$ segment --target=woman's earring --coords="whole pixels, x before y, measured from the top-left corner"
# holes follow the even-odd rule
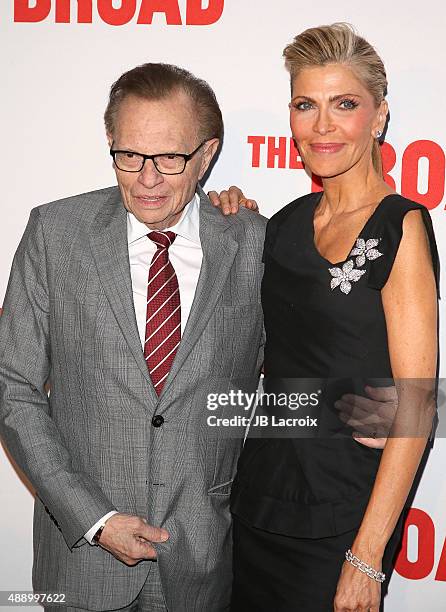
[[[379,139],[382,135],[382,131],[378,130],[376,133],[376,138]]]

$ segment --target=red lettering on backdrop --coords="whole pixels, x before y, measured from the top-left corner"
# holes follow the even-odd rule
[[[56,0],[56,8],[55,19],[56,23],[70,23],[71,19],[70,8],[71,0]],[[77,5],[78,5],[77,12],[77,23],[92,23],[92,0],[78,0]]]
[[[210,25],[218,21],[223,13],[224,5],[224,0],[208,0],[208,8],[202,9],[202,0],[188,0],[186,11],[186,24],[191,25]]]
[[[318,192],[323,191],[323,187],[321,178],[318,176],[314,174],[312,174],[312,178],[311,191],[314,192]]]
[[[102,20],[110,25],[119,26],[129,23],[136,11],[136,0],[121,0],[121,6],[117,8],[113,7],[112,0],[98,0],[97,5],[98,13]]]
[[[71,0],[14,0],[14,22],[40,22],[47,18],[51,10],[52,3],[55,7],[55,23],[71,23]],[[151,24],[155,13],[164,13],[167,25],[183,25],[178,0],[141,0],[141,4],[137,24]],[[186,0],[186,25],[211,25],[220,19],[224,9],[224,0],[207,0],[207,7],[202,7],[206,0]],[[137,0],[121,0],[119,7],[115,8],[112,0],[97,0],[97,8],[100,18],[106,23],[116,26],[124,25],[130,22],[137,10]],[[92,23],[93,0],[77,0],[77,23]]]
[[[439,205],[443,198],[445,187],[445,155],[442,149],[437,143],[427,140],[421,140],[411,143],[404,152],[402,160],[402,174],[401,193],[406,197],[422,204],[431,209]],[[425,194],[419,193],[418,188],[419,162],[420,158],[427,158],[429,162],[428,181],[428,188]]]
[[[51,0],[37,0],[35,7],[30,7],[30,0],[15,0],[14,5],[14,22],[37,22],[42,21],[48,17],[51,7]]]
[[[420,140],[409,144],[405,150],[402,159],[400,192],[404,196],[420,203],[431,209],[439,205],[444,197],[445,189],[445,174],[446,162],[444,150],[437,143],[427,140]],[[292,138],[268,136],[249,136],[247,142],[252,145],[252,156],[251,163],[252,167],[265,166],[270,169],[276,168],[305,169]],[[390,173],[394,169],[397,159],[397,154],[393,146],[389,142],[384,142],[381,147],[384,180],[394,189],[398,190],[395,179]],[[428,177],[428,188],[425,194],[418,192],[419,161],[422,157],[429,160]],[[311,187],[313,192],[319,191],[323,188],[319,177],[313,176]],[[262,145],[267,142],[266,160],[261,160]]]
[[[285,168],[286,163],[287,143],[287,137],[280,137],[277,139],[274,137],[268,136],[267,157],[267,168],[274,168],[276,157],[277,159],[279,168]],[[276,140],[278,140],[278,144],[276,147]]]
[[[389,143],[385,142],[380,147],[381,151],[383,172],[383,177],[386,183],[392,188],[396,190],[396,186],[395,181],[389,173],[394,167],[396,163],[396,153],[393,147]]]
[[[445,540],[440,558],[435,578],[436,581],[446,581],[446,540]]]
[[[248,136],[247,140],[248,144],[252,144],[252,157],[251,161],[252,167],[260,167],[260,149],[261,145],[265,143],[265,136]]]
[[[434,565],[435,531],[435,527],[433,521],[426,512],[412,507],[407,514],[402,541],[401,549],[398,555],[395,566],[396,571],[403,577],[414,580],[419,580],[425,578],[432,572]],[[414,562],[408,560],[408,528],[411,524],[418,528],[418,559]]]
[[[304,167],[300,155],[293,138],[290,138],[289,164],[289,169],[304,169]]]
[[[137,24],[152,24],[153,13],[161,12],[165,13],[166,19],[166,23],[169,25],[180,25],[182,24],[180,11],[177,0],[143,0],[142,2]]]

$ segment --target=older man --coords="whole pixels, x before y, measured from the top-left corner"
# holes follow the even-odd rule
[[[186,71],[170,65],[147,64],[128,71],[113,85],[105,117],[108,139],[119,186],[88,193],[34,208],[13,263],[0,329],[1,432],[12,455],[36,488],[33,584],[38,592],[64,594],[60,600],[67,609],[209,611],[226,609],[230,599],[231,561],[229,494],[242,438],[224,436],[221,429],[206,426],[208,394],[233,389],[255,389],[261,360],[262,326],[259,292],[262,271],[261,258],[265,220],[244,210],[234,217],[225,217],[209,203],[199,184],[216,151],[223,132],[220,108],[209,86]],[[47,380],[52,385],[49,398],[45,390]]]

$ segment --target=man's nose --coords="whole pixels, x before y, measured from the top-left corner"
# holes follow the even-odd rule
[[[142,169],[139,173],[138,180],[140,182],[147,187],[152,187],[158,185],[164,181],[163,175],[157,170],[154,163],[152,159],[146,159],[144,165]]]

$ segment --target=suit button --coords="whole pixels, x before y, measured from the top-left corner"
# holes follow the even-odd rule
[[[155,427],[159,427],[164,423],[164,419],[163,416],[159,415],[155,415],[152,419],[152,425]]]

